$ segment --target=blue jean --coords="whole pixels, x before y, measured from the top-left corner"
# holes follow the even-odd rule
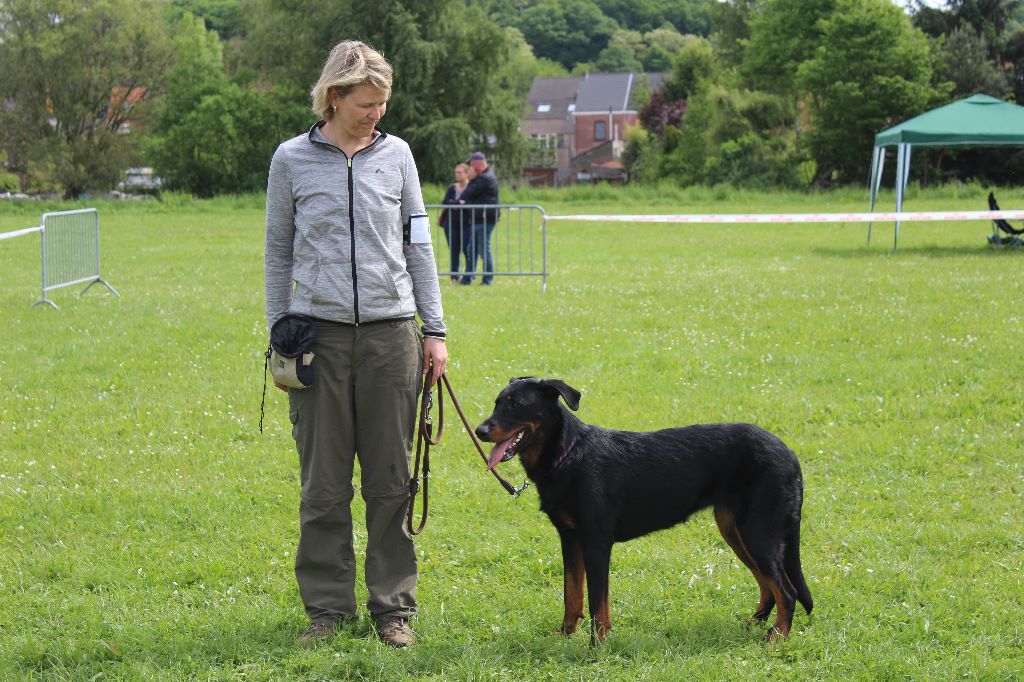
[[[496,221],[484,220],[479,222],[474,222],[472,229],[472,244],[471,249],[467,256],[467,272],[473,272],[476,268],[477,258],[483,259],[482,284],[490,284],[493,280],[494,265],[490,239],[496,225]],[[462,283],[467,284],[472,281],[472,276],[463,276]]]
[[[444,232],[449,248],[449,258],[451,277],[458,277],[460,269],[460,255],[465,255],[468,270],[472,269],[469,266],[469,251],[472,234],[468,220],[464,223],[461,215],[457,216],[449,215],[448,219],[444,226]]]

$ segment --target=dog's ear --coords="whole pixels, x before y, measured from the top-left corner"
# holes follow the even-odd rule
[[[561,380],[555,379],[539,381],[541,385],[554,390],[562,397],[568,407],[574,411],[578,410],[581,393]]]

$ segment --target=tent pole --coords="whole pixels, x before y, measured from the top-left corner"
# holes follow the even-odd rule
[[[908,176],[910,153],[910,145],[905,143],[898,144],[897,159],[896,190],[896,210],[898,214],[902,212],[903,200]],[[900,221],[896,220],[894,230],[894,242],[893,253],[897,248],[899,233]]]
[[[885,148],[876,146],[873,150],[870,176],[869,181],[870,202],[869,213],[874,211],[877,195],[881,181],[882,171],[884,167]],[[872,223],[869,221],[867,231],[867,244],[870,245]]]

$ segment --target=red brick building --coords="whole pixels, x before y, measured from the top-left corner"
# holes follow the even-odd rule
[[[588,74],[582,77],[560,78],[535,78],[528,96],[527,110],[522,122],[523,132],[535,140],[535,151],[522,172],[536,184],[551,184],[559,186],[576,182],[587,182],[598,179],[625,181],[625,172],[618,160],[622,153],[627,128],[638,124],[638,110],[634,97],[638,89],[658,90],[665,75],[660,73],[644,74],[632,73]]]

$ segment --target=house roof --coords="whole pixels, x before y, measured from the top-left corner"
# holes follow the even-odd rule
[[[527,99],[528,109],[525,118],[529,119],[546,118],[564,119],[571,110],[570,105],[575,103],[580,83],[583,79],[577,77],[555,78],[544,78],[538,77],[533,80]]]
[[[577,99],[577,112],[601,112],[623,110],[628,107],[628,98],[632,85],[634,74],[630,72],[606,74],[597,73],[584,76]]]
[[[633,92],[644,80],[651,90],[657,90],[665,78],[665,73],[645,73],[627,72],[625,73],[592,73],[584,76],[576,101],[575,113],[619,111],[627,111],[632,110],[630,99]]]
[[[666,73],[645,73],[627,72],[623,73],[590,73],[580,77],[550,78],[535,77],[528,95],[526,119],[563,118],[572,113],[607,113],[610,107],[613,111],[631,111],[630,98],[634,90],[644,82],[652,91],[660,89]]]

